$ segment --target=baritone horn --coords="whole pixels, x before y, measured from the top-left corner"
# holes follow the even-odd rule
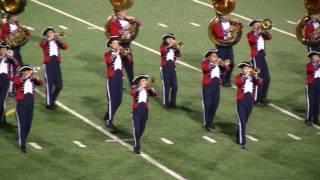
[[[224,40],[218,39],[213,30],[213,24],[217,21],[219,20],[219,16],[222,15],[227,15],[231,13],[234,10],[235,6],[235,0],[212,0],[213,6],[216,11],[217,15],[211,20],[209,25],[208,30],[209,39],[215,44],[219,46],[231,46],[236,44],[240,41],[242,34],[242,25],[239,20],[234,19],[230,18],[229,20],[230,22],[230,26],[231,26],[233,30],[229,32],[228,39]]]
[[[310,46],[315,45],[320,43],[320,28],[317,28],[312,37],[307,39],[304,35],[305,28],[307,24],[310,19],[309,16],[303,16],[298,22],[296,26],[296,35],[297,39],[305,45]],[[320,12],[320,1],[318,0],[304,0],[304,4],[309,14],[319,14]]]

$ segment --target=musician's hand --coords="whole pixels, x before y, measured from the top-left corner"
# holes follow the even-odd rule
[[[236,30],[236,27],[232,25],[228,28],[228,30],[226,31],[231,32],[232,32]]]
[[[133,22],[135,21],[135,17],[131,16],[126,16],[126,19],[130,21],[134,21]]]

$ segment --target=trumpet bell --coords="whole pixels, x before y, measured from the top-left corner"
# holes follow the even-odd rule
[[[231,38],[227,40],[224,40],[218,39],[213,30],[213,26],[216,21],[218,21],[218,17],[216,17],[211,20],[211,21],[208,28],[208,35],[210,40],[215,44],[219,46],[232,46],[236,44],[240,41],[242,34],[241,25],[235,20],[230,20],[231,23],[230,24],[235,27],[233,32],[231,32]]]
[[[226,15],[229,14],[234,10],[235,6],[235,0],[212,0],[212,3],[215,10],[220,14]]]
[[[270,30],[271,29],[273,25],[271,20],[269,18],[265,18],[267,19],[262,20],[261,25],[261,29],[264,30]]]
[[[27,0],[1,0],[0,3],[0,8],[5,14],[14,15],[21,14],[19,13],[23,12],[27,4]]]
[[[134,2],[134,0],[109,0],[110,2],[116,10],[123,10],[131,8]]]

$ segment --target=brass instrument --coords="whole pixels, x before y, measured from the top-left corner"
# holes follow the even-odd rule
[[[121,47],[120,49],[120,53],[122,56],[126,56],[130,54],[131,53],[131,49],[129,48],[125,48]]]
[[[303,16],[298,22],[296,26],[296,36],[299,41],[308,46],[310,46],[315,45],[320,43],[320,37],[319,39],[320,33],[320,29],[317,30],[311,38],[312,39],[306,39],[304,35],[305,28],[309,20],[309,16]],[[317,14],[320,13],[320,2],[317,0],[304,0],[304,4],[308,12],[309,13],[313,14]]]
[[[66,32],[62,31],[61,32],[55,33],[55,39],[60,39],[65,37],[66,36]]]
[[[260,73],[261,72],[260,68],[253,68],[251,72],[251,76],[257,77]]]
[[[110,2],[116,10],[123,10],[131,8],[132,4],[133,6],[134,0],[109,0]]]
[[[261,21],[261,28],[264,32],[265,31],[272,29],[273,24],[271,20],[268,18],[264,19]]]
[[[15,15],[19,14],[24,11],[25,8],[27,3],[27,0],[1,0],[0,3],[0,8],[3,14]]]
[[[218,39],[213,31],[213,25],[215,22],[219,20],[219,15],[227,15],[229,14],[234,10],[235,6],[235,0],[212,0],[213,6],[214,8],[217,12],[217,16],[213,18],[210,22],[208,29],[208,31],[209,39],[215,44],[219,46],[231,46],[236,44],[240,41],[242,34],[242,26],[241,24],[238,20],[234,19],[229,20],[231,28],[234,30],[230,31],[229,39],[225,40]]]
[[[139,30],[137,27],[137,25],[135,21],[129,21],[130,25],[131,25],[130,29],[128,29],[126,34],[124,34],[121,38],[122,41],[131,41],[135,39],[137,37]],[[110,38],[110,33],[108,28],[111,22],[115,20],[116,18],[116,16],[114,15],[110,16],[109,16],[106,23],[104,27],[105,29],[105,35],[109,40]]]
[[[219,58],[218,63],[220,66],[227,66],[231,64],[230,60],[228,59],[223,60]]]
[[[181,49],[183,47],[184,43],[181,41],[176,41],[176,43],[172,46],[178,49]]]
[[[1,12],[5,17],[9,15],[15,15],[19,14],[23,12],[26,6],[27,2],[27,0],[1,0],[0,3],[0,8]],[[6,43],[12,47],[20,47],[26,44],[28,41],[30,37],[30,31],[21,24],[19,23],[17,23],[18,28],[16,32],[15,33],[11,33],[7,39],[6,38]]]

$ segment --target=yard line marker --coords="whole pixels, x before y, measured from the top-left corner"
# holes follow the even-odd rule
[[[118,140],[117,140],[111,139],[113,140],[104,140],[107,142],[118,142]],[[134,139],[120,139],[123,141],[134,141]]]
[[[319,135],[320,135],[320,132],[315,133]]]
[[[5,116],[8,116],[14,113],[15,113],[15,108],[13,108],[9,110],[5,113]]]
[[[71,18],[75,20],[83,23],[102,31],[105,31],[104,28],[98,26],[82,19],[62,11],[51,6],[43,3],[36,0],[31,0],[31,1],[47,8],[64,15]],[[271,103],[269,103],[268,106],[269,106],[276,109],[285,114],[298,120],[302,120],[304,119],[300,117],[276,105]],[[160,55],[160,52],[148,47],[141,44],[137,42],[133,41],[132,43],[135,45],[144,49],[155,54]],[[197,68],[179,60],[175,61],[179,64],[199,72],[202,72],[201,69]],[[212,5],[202,2],[198,0],[192,0],[192,1],[203,5],[208,6],[212,8]],[[246,21],[251,21],[252,19],[245,17],[240,15],[234,14],[243,19],[248,20]],[[286,32],[284,34],[294,37],[296,36],[290,33]],[[314,128],[320,129],[320,127],[318,126],[313,125]],[[235,86],[232,87],[236,88]]]
[[[174,144],[172,141],[165,138],[160,138],[161,140],[162,141],[167,144],[171,145]]]
[[[290,24],[296,25],[298,23],[288,20],[287,22]]]
[[[217,141],[212,138],[211,138],[207,136],[202,136],[202,139],[206,140],[211,143],[217,143]]]
[[[57,26],[62,29],[66,30],[70,29],[68,27],[61,25]]]
[[[257,142],[259,140],[250,135],[246,135],[246,137],[252,141]]]
[[[74,144],[81,148],[85,148],[88,147],[79,141],[76,140],[72,142],[74,143]]]
[[[278,28],[273,27],[272,30],[285,34],[292,37],[296,38],[296,35],[293,34],[285,31]],[[252,21],[252,19],[241,15],[236,13],[231,13],[231,15],[238,17],[247,21]],[[212,8],[214,7],[210,4],[197,0],[191,0],[194,2],[208,7]]]
[[[34,31],[35,29],[34,28],[29,26],[23,25],[23,27],[27,28],[29,30]]]
[[[192,22],[190,24],[197,27],[200,27],[202,25]]]
[[[94,30],[99,28],[89,26],[88,29],[90,30]]]
[[[162,23],[156,23],[160,26],[166,28],[168,28],[168,26]]]
[[[30,145],[35,149],[39,150],[43,149],[40,145],[34,142],[29,142]]]
[[[56,101],[57,106],[58,106],[63,109],[67,112],[76,117],[85,123],[91,126],[105,135],[114,140],[117,140],[119,143],[120,144],[130,149],[131,150],[133,149],[132,145],[129,144],[120,139],[118,136],[114,135],[97,124],[80,114],[74,110],[68,107],[62,103],[58,101]],[[158,161],[154,159],[150,156],[146,154],[143,152],[139,155],[147,161],[159,168],[163,171],[175,178],[179,180],[186,180],[183,176],[165,166]],[[45,94],[38,89],[35,89],[36,92],[40,95],[45,98]],[[35,2],[35,0],[31,0],[34,2]]]
[[[296,140],[301,140],[301,138],[293,134],[289,133],[287,135],[293,139]]]

